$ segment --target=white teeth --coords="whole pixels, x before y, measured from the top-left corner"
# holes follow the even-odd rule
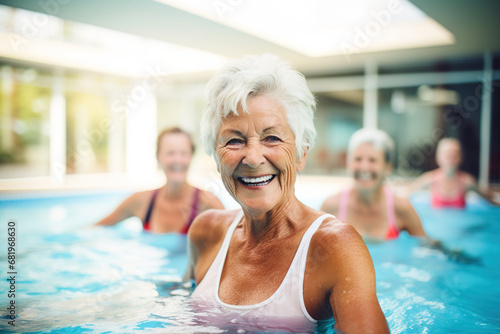
[[[170,167],[170,170],[175,171],[183,171],[185,169],[184,166],[178,165],[174,165]]]
[[[274,176],[270,175],[267,175],[269,176],[258,177],[256,178],[242,177],[242,180],[246,183],[260,183],[265,182],[269,180]]]
[[[366,173],[359,173],[359,179],[362,180],[371,180],[372,178],[372,174],[368,172],[364,172]]]

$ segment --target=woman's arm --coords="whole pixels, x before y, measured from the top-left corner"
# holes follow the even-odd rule
[[[95,225],[100,226],[109,226],[114,225],[120,222],[125,219],[136,215],[137,209],[140,205],[140,196],[137,192],[129,197],[123,202],[110,214],[95,224]]]
[[[203,211],[211,209],[224,209],[224,207],[219,198],[210,192],[206,191],[202,191],[201,194],[200,198],[201,206],[201,211]]]
[[[345,333],[389,333],[388,325],[377,298],[376,291],[375,273],[371,257],[362,239],[352,226],[342,224],[331,240],[333,247],[327,274],[331,277],[332,285],[332,291],[329,298],[330,305],[334,315],[336,330]]]
[[[432,182],[432,176],[433,171],[431,171],[425,173],[421,175],[411,183],[404,190],[404,195],[407,196],[416,191],[425,189],[429,188]]]
[[[338,209],[340,198],[340,194],[336,194],[327,198],[323,203],[320,209],[321,211],[332,214],[333,215],[337,215],[338,213]]]
[[[197,216],[191,225],[189,229],[187,237],[188,243],[187,249],[188,261],[188,265],[184,277],[185,282],[193,278],[198,284],[206,273],[215,258],[224,238],[227,229],[237,213],[237,210],[230,211],[213,209],[205,211]]]
[[[463,172],[465,184],[467,189],[475,192],[478,194],[490,203],[496,206],[500,205],[500,204],[494,201],[494,197],[492,192],[491,192],[489,188],[483,189],[480,188],[475,178],[471,175],[465,172]]]
[[[405,230],[411,235],[417,237],[422,237],[429,238],[426,234],[420,219],[412,204],[407,198],[394,197],[395,206],[395,210],[398,226],[400,230]]]

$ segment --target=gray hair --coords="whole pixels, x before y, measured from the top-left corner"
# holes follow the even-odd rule
[[[358,146],[367,143],[372,144],[375,148],[383,150],[386,163],[392,163],[394,158],[394,149],[395,145],[394,142],[389,135],[385,132],[378,129],[364,128],[356,131],[351,137],[349,142],[348,151],[349,156]]]
[[[237,108],[240,104],[243,112],[248,113],[247,100],[252,97],[263,96],[274,98],[285,108],[288,123],[295,136],[297,156],[301,158],[306,149],[313,146],[316,133],[313,121],[316,104],[314,97],[308,88],[304,76],[277,57],[269,54],[258,56],[251,55],[229,63],[215,74],[213,78],[208,82],[207,89],[208,104],[204,111],[201,122],[201,137],[206,153],[217,159],[215,152],[217,136],[223,119],[231,113],[238,115]]]

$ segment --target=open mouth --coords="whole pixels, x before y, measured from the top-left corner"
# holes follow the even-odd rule
[[[355,172],[354,174],[354,178],[361,181],[369,181],[373,179],[376,179],[377,175],[376,173],[370,172]]]
[[[168,167],[168,170],[172,172],[178,172],[185,171],[187,169],[186,166],[182,165],[173,165]]]
[[[276,175],[265,175],[267,176],[253,177],[238,177],[238,181],[240,182],[244,185],[248,187],[250,187],[263,186],[268,184],[274,179]]]

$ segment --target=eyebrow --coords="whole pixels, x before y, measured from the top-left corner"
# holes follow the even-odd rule
[[[235,134],[239,136],[244,137],[243,133],[237,130],[231,129],[227,129],[222,131],[222,135],[223,135],[228,132],[232,134]],[[280,127],[281,126],[271,126],[266,128],[262,131],[265,133]]]
[[[222,134],[226,133],[227,132],[232,133],[230,134],[235,134],[239,136],[244,137],[242,132],[235,130],[231,129],[227,129],[223,131]]]
[[[266,127],[263,131],[263,132],[267,132],[271,130],[273,130],[277,127],[276,126],[272,126],[267,128]]]

